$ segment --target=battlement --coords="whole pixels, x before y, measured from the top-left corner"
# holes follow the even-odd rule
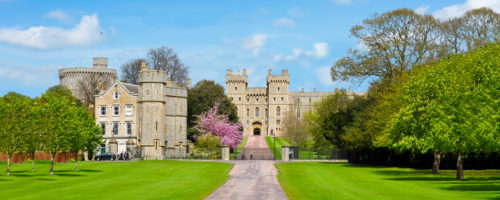
[[[227,70],[226,77],[226,84],[233,83],[244,83],[246,85],[248,82],[248,77],[246,71],[246,69],[243,69],[243,71],[241,75],[240,74],[238,70],[238,72],[235,76],[232,71],[233,70]]]
[[[290,77],[288,73],[288,70],[282,70],[282,73],[279,75],[274,75],[272,74],[272,70],[270,69],[268,73],[267,80],[268,86],[270,82],[271,83],[280,83],[278,82],[289,84],[290,82]]]
[[[263,87],[254,87],[250,88],[247,88],[247,90],[246,95],[249,96],[267,96],[267,88]]]
[[[141,69],[139,73],[138,82],[141,83],[147,82],[152,83],[165,83],[166,85],[167,79],[167,74],[165,71],[161,70],[152,70],[147,66],[146,66],[144,62],[142,62],[141,67]]]

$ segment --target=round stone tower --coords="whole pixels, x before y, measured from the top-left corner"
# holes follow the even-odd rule
[[[60,85],[63,85],[69,88],[72,92],[73,96],[78,97],[76,98],[81,98],[80,93],[78,90],[78,82],[88,76],[94,74],[101,74],[112,79],[112,83],[117,80],[117,73],[115,69],[107,68],[108,64],[108,58],[100,57],[94,57],[93,60],[93,67],[81,67],[63,68],[59,70]]]
[[[138,100],[139,112],[138,121],[139,127],[138,138],[141,145],[141,157],[145,160],[160,160],[164,158],[166,147],[166,141],[165,134],[166,130],[165,117],[166,110],[165,95],[165,89],[167,77],[167,73],[162,70],[150,70],[148,66],[147,67],[143,61],[141,68],[138,81],[139,85]]]

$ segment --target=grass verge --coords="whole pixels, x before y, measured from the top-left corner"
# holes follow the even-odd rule
[[[290,144],[287,140],[281,137],[276,137],[276,160],[280,160],[282,159],[281,154],[282,146],[289,146]],[[266,141],[272,153],[273,151],[274,153],[274,144],[273,137],[271,136],[266,136]]]
[[[227,181],[233,164],[214,162],[178,161],[161,160],[161,161],[113,162],[79,162],[79,172],[74,171],[74,163],[61,163],[54,166],[56,174],[49,176],[49,162],[37,162],[35,166],[36,171],[31,173],[31,163],[13,164],[11,168],[11,176],[6,176],[5,173],[0,174],[0,199],[120,199],[203,199]],[[4,170],[7,164],[0,161],[1,166]]]
[[[442,175],[435,175],[431,174],[431,170],[418,170],[406,168],[397,168],[375,167],[342,163],[299,162],[281,163],[275,165],[279,171],[278,179],[282,187],[290,199],[403,199],[500,199],[500,170],[465,170],[465,178],[462,182],[455,180],[455,170],[442,170]]]

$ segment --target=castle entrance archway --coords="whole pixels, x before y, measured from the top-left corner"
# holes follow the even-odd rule
[[[262,129],[262,123],[258,122],[254,122],[252,125],[253,133],[253,135],[261,135]]]

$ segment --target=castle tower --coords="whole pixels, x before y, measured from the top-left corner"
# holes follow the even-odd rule
[[[239,72],[237,74],[233,74],[232,70],[227,70],[226,79],[226,91],[227,95],[237,107],[238,109],[238,116],[241,120],[245,114],[247,108],[246,107],[247,97],[246,95],[248,83],[248,77],[245,69],[244,68],[241,75]]]
[[[290,77],[287,70],[282,70],[281,75],[273,75],[270,69],[267,78],[268,98],[269,98],[268,102],[269,116],[269,127],[274,127],[274,134],[279,135],[281,130],[281,125],[288,109],[289,101],[289,89]],[[271,130],[267,130],[269,135]]]
[[[166,71],[160,70],[150,70],[148,66],[147,67],[143,61],[139,75],[139,95],[138,99],[139,115],[138,123],[139,125],[138,140],[141,150],[141,157],[145,160],[159,160],[164,159],[164,155],[166,146],[166,141],[165,134],[166,130],[165,117],[166,108],[165,103],[165,88],[167,77]]]

